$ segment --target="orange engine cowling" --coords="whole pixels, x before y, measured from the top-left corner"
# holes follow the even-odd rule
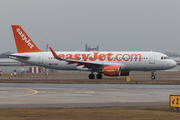
[[[120,66],[107,66],[103,67],[103,74],[109,76],[129,76],[130,75],[130,71],[122,71],[120,70]]]
[[[104,66],[103,69],[103,74],[109,76],[120,76],[120,71],[121,73],[120,68],[119,66]]]

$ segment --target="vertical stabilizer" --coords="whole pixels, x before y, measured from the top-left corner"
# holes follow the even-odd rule
[[[34,44],[34,43],[30,38],[20,26],[21,25],[12,25],[12,28],[13,32],[16,45],[17,49],[18,54],[19,53],[32,52],[45,52],[41,50]]]

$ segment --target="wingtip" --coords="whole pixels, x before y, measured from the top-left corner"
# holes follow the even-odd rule
[[[54,57],[54,58],[58,58],[57,54],[55,53],[51,47],[49,47],[49,48],[52,53]]]
[[[53,51],[51,47],[48,48],[52,51],[51,52]]]

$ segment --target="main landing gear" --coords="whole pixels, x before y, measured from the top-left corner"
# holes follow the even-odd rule
[[[154,71],[151,71],[151,79],[154,80],[156,78],[154,74]]]
[[[95,75],[93,74],[89,74],[89,79],[94,79],[95,77]]]
[[[102,74],[98,73],[96,76],[97,80],[98,79],[102,79]],[[92,72],[90,75],[89,73],[89,79],[94,79],[95,77],[95,76]]]
[[[101,75],[100,73],[96,75],[97,80],[98,79],[102,79],[102,73]]]

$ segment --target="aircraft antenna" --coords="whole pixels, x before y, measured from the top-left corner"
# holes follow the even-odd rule
[[[46,46],[46,52],[48,52],[48,43]]]

